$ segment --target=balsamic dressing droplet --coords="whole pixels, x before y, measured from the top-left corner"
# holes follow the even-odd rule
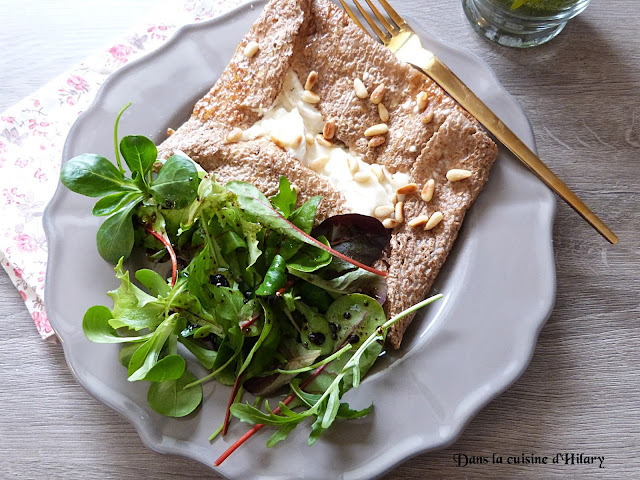
[[[322,345],[325,341],[325,336],[323,333],[319,332],[313,332],[309,333],[308,337],[311,342],[316,345]]]
[[[218,274],[214,274],[216,275],[210,275],[209,280],[210,283],[216,286],[228,287],[230,286],[228,281],[224,275]]]
[[[351,318],[351,313],[347,311],[343,315],[344,318],[348,320],[349,319]]]
[[[355,344],[359,342],[360,339],[358,335],[353,334],[348,337],[347,342],[351,344]]]

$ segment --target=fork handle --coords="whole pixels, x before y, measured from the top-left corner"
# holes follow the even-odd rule
[[[422,65],[414,65],[428,75],[472,115],[520,160],[536,174],[539,178],[568,204],[607,240],[614,245],[618,242],[618,238],[585,204],[580,198],[541,161],[539,157],[528,148],[446,65],[433,55]]]

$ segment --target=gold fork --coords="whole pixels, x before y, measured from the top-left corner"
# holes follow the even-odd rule
[[[378,0],[395,25],[390,22],[370,0],[365,0],[381,25],[380,27],[357,0],[352,0],[370,27],[383,44],[399,58],[417,68],[430,77],[437,83],[518,158],[604,237],[614,245],[618,242],[617,236],[586,206],[582,200],[567,187],[539,158],[443,63],[431,52],[422,47],[420,39],[406,22],[390,5],[386,0]],[[345,1],[340,0],[345,11],[360,28],[369,33]]]

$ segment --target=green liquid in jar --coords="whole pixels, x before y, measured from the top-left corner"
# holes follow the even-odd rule
[[[573,5],[579,1],[577,0],[500,0],[500,2],[511,9],[517,10],[520,13],[542,14],[549,13],[556,13],[565,9]]]

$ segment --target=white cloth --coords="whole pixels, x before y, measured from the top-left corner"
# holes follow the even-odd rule
[[[58,184],[62,150],[68,133],[79,114],[89,106],[106,78],[125,64],[155,50],[174,34],[179,27],[219,16],[249,0],[189,0],[185,2],[172,2],[158,14],[154,21],[139,26],[101,53],[91,57],[10,108],[0,115],[0,251],[0,261],[22,297],[43,339],[53,334],[45,312],[44,295],[47,254],[47,246],[42,224],[42,215]]]

